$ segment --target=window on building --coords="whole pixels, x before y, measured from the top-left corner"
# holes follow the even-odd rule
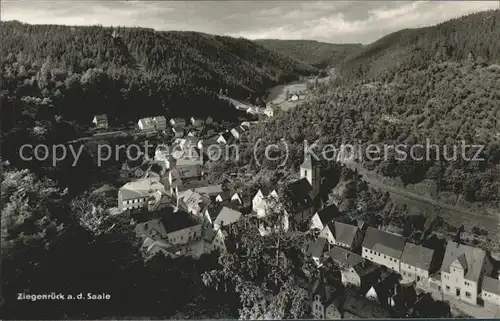
[[[448,286],[446,286],[446,290],[449,291],[450,291],[450,287]]]
[[[470,298],[471,297],[471,293],[467,291],[466,290],[465,294],[467,298]]]

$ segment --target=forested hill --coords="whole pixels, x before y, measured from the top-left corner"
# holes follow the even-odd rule
[[[345,81],[360,80],[370,81],[377,78],[391,79],[398,70],[425,67],[431,62],[437,60],[445,61],[450,60],[458,61],[466,58],[470,55],[474,58],[488,62],[500,62],[500,10],[491,10],[472,14],[444,22],[434,26],[415,29],[406,29],[388,35],[354,53],[345,59],[338,70]]]
[[[11,140],[4,138],[16,135],[18,144],[23,136],[29,141],[32,136],[42,139],[53,136],[68,140],[74,138],[75,127],[90,124],[95,114],[107,114],[111,128],[119,128],[132,122],[136,123],[139,118],[160,115],[167,117],[212,117],[215,121],[237,120],[239,116],[235,109],[217,96],[221,90],[233,98],[248,99],[252,102],[262,98],[273,85],[317,73],[316,68],[294,59],[266,49],[252,41],[192,32],[163,32],[141,28],[106,28],[101,26],[77,27],[50,25],[32,25],[11,21],[0,23],[0,36],[2,43],[0,50],[0,72],[3,84],[1,116],[3,143]]]
[[[268,50],[247,39],[217,36],[193,32],[163,32],[141,28],[106,28],[98,26],[84,27],[75,27],[51,25],[32,25],[15,22],[2,22],[1,27],[2,45],[1,54],[2,62],[10,54],[16,55],[22,52],[27,60],[41,64],[48,57],[65,69],[78,73],[84,72],[90,67],[97,67],[105,70],[120,68],[135,69],[149,78],[161,78],[168,85],[188,84],[217,90],[221,87],[228,88],[237,96],[250,93],[260,94],[274,84],[295,78],[300,74],[305,75],[315,71],[311,66]]]
[[[329,66],[336,66],[348,56],[358,51],[362,48],[362,44],[337,44],[321,42],[310,40],[290,40],[268,39],[261,39],[254,41],[266,48],[296,59],[319,68],[325,68]]]

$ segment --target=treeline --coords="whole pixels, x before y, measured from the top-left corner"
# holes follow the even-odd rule
[[[469,15],[444,22],[434,26],[415,29],[404,29],[388,35],[354,53],[342,62],[339,69],[343,81],[348,82],[362,80],[368,81],[383,79],[389,81],[401,70],[425,67],[434,60],[463,60],[470,56],[485,61],[500,62],[500,10],[490,10]]]
[[[160,115],[167,117],[210,117],[216,122],[230,121],[235,122],[244,115],[219,97],[220,90],[232,97],[260,99],[271,86],[316,71],[313,67],[270,51],[248,40],[215,36],[191,32],[157,32],[150,29],[132,28],[76,27],[49,25],[30,25],[14,21],[0,23],[0,35],[2,42],[0,53],[0,74],[2,82],[1,101],[2,105],[1,118],[3,159],[11,160],[17,155],[19,147],[25,143],[35,144],[42,141],[48,145],[70,141],[84,133],[95,115],[107,114],[111,129],[119,130],[133,126],[139,118]]]
[[[326,68],[330,66],[336,66],[349,56],[363,48],[361,44],[337,44],[321,42],[309,40],[290,40],[268,39],[262,39],[254,41],[266,48],[307,63],[318,68]]]

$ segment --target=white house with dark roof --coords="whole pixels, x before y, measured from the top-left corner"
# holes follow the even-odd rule
[[[92,123],[94,124],[96,128],[101,129],[107,129],[108,127],[108,120],[106,115],[104,114],[100,115],[96,115],[93,119]]]
[[[311,257],[316,264],[318,266],[322,265],[322,263],[323,255],[326,249],[327,240],[325,238],[319,237],[315,240],[315,241],[309,244],[306,250],[306,256],[307,256]]]
[[[304,178],[308,181],[311,188],[309,194],[312,199],[315,199],[319,194],[321,183],[321,176],[320,167],[318,161],[309,154],[306,154],[304,160],[305,161],[301,164],[300,171],[300,178]]]
[[[343,214],[338,210],[337,205],[334,204],[327,206],[316,212],[311,219],[311,229],[323,230],[326,226],[327,224],[331,222],[336,218],[340,217]]]
[[[171,118],[169,121],[170,125],[174,127],[178,127],[183,128],[186,126],[186,122],[185,119],[181,118]]]
[[[271,106],[267,106],[264,110],[264,114],[268,117],[270,117],[270,118],[274,116],[274,108]]]
[[[264,188],[259,189],[255,195],[252,200],[252,209],[255,214],[259,217],[264,217],[266,214],[267,209],[268,211],[268,204],[267,199],[271,194],[276,198],[278,197],[277,193],[275,190],[271,190],[267,188],[263,187]]]
[[[368,227],[364,239],[362,246],[362,257],[367,259],[373,262],[387,267],[398,273],[400,272],[400,260],[406,243],[405,238],[397,235],[381,231],[372,227]]]
[[[225,191],[216,196],[218,197],[216,197],[215,201],[219,203],[228,202],[237,203],[235,204],[243,205],[243,200],[240,195],[236,192],[237,193],[232,193],[229,191]]]
[[[409,242],[406,244],[401,257],[400,269],[400,273],[404,280],[416,282],[418,286],[426,286],[430,275],[436,271],[434,250]]]
[[[148,118],[150,117],[146,118],[139,119],[138,124],[138,128],[143,131],[155,131],[155,123],[152,118]]]
[[[121,210],[125,210],[137,208],[147,207],[154,196],[158,192],[164,195],[165,191],[165,188],[163,184],[159,182],[156,178],[145,178],[139,180],[130,182],[121,187],[118,192],[118,208]]]
[[[488,276],[483,276],[481,297],[485,304],[485,305],[489,305],[500,309],[500,279],[496,279]]]
[[[441,277],[442,291],[447,295],[471,304],[477,304],[477,299],[480,292],[483,277],[491,275],[493,266],[488,256],[484,250],[450,241],[448,241],[441,267]]]
[[[236,127],[231,129],[230,133],[232,134],[234,138],[239,140],[241,137],[241,135],[247,130],[242,126],[238,126]]]
[[[328,223],[326,227],[321,231],[319,235],[327,239],[330,245],[335,245],[346,248],[350,250],[356,250],[360,246],[363,239],[363,234],[360,229],[356,226],[336,221]]]
[[[223,144],[227,144],[232,141],[233,137],[233,136],[230,132],[226,131],[219,134],[216,140],[218,143]]]
[[[167,122],[165,117],[163,116],[155,116],[153,119],[154,124],[157,131],[165,130],[167,126]]]

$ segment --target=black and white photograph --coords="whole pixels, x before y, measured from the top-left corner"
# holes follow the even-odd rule
[[[1,252],[0,320],[159,320],[464,319],[500,319],[500,1],[324,1],[302,0],[290,1],[0,0],[0,106]]]

